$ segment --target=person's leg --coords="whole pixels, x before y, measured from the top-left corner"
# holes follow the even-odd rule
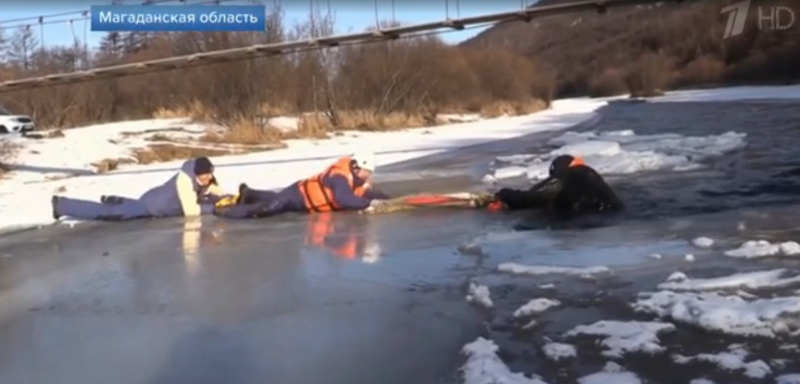
[[[265,203],[270,203],[274,201],[278,196],[278,192],[270,190],[263,190],[253,189],[248,186],[244,183],[241,183],[239,187],[239,202],[242,204]]]
[[[140,218],[151,217],[145,205],[136,200],[130,199],[124,201],[119,204],[106,204],[90,201],[58,196],[52,196],[53,216],[57,219],[64,216],[77,219],[93,220],[114,221],[130,220]]]
[[[116,205],[121,204],[127,201],[133,201],[137,200],[127,197],[115,195],[103,195],[100,199],[101,203],[106,204],[112,205]]]
[[[288,212],[304,211],[302,206],[298,206],[297,200],[298,200],[296,188],[290,186],[279,192],[269,201],[263,201],[252,203],[241,203],[230,206],[216,208],[215,214],[222,217],[238,219],[253,218],[260,218],[272,216]]]

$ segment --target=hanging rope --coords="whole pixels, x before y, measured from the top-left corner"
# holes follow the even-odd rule
[[[445,19],[450,19],[449,16],[449,0],[445,0]]]
[[[460,19],[460,0],[456,0],[456,6],[457,18]]]
[[[391,0],[392,14],[392,22],[394,25],[397,21],[396,22],[395,5],[395,0]]]

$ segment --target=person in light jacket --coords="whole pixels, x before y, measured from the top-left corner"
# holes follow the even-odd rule
[[[77,199],[61,196],[53,196],[52,201],[53,217],[57,220],[64,216],[76,219],[114,221],[119,221],[146,218],[184,216],[191,217],[213,212],[214,202],[228,195],[219,187],[214,174],[214,166],[207,157],[199,157],[185,162],[176,174],[163,184],[150,189],[137,199],[118,196],[102,196],[100,202]]]

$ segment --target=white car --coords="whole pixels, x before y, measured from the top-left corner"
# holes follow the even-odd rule
[[[0,134],[15,133],[23,133],[30,132],[35,130],[35,123],[31,117],[26,115],[15,115],[10,112],[1,106],[0,107]]]

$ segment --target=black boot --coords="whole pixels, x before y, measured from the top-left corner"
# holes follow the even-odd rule
[[[102,195],[100,199],[101,203],[108,205],[118,205],[122,203],[122,198],[116,196],[111,195],[113,196]]]
[[[243,204],[247,202],[246,195],[246,194],[249,189],[249,188],[246,183],[241,183],[238,188],[238,195],[235,203],[238,204]]]
[[[56,220],[60,219],[60,215],[57,210],[58,196],[54,195],[53,197],[52,195],[51,201],[52,217]]]

